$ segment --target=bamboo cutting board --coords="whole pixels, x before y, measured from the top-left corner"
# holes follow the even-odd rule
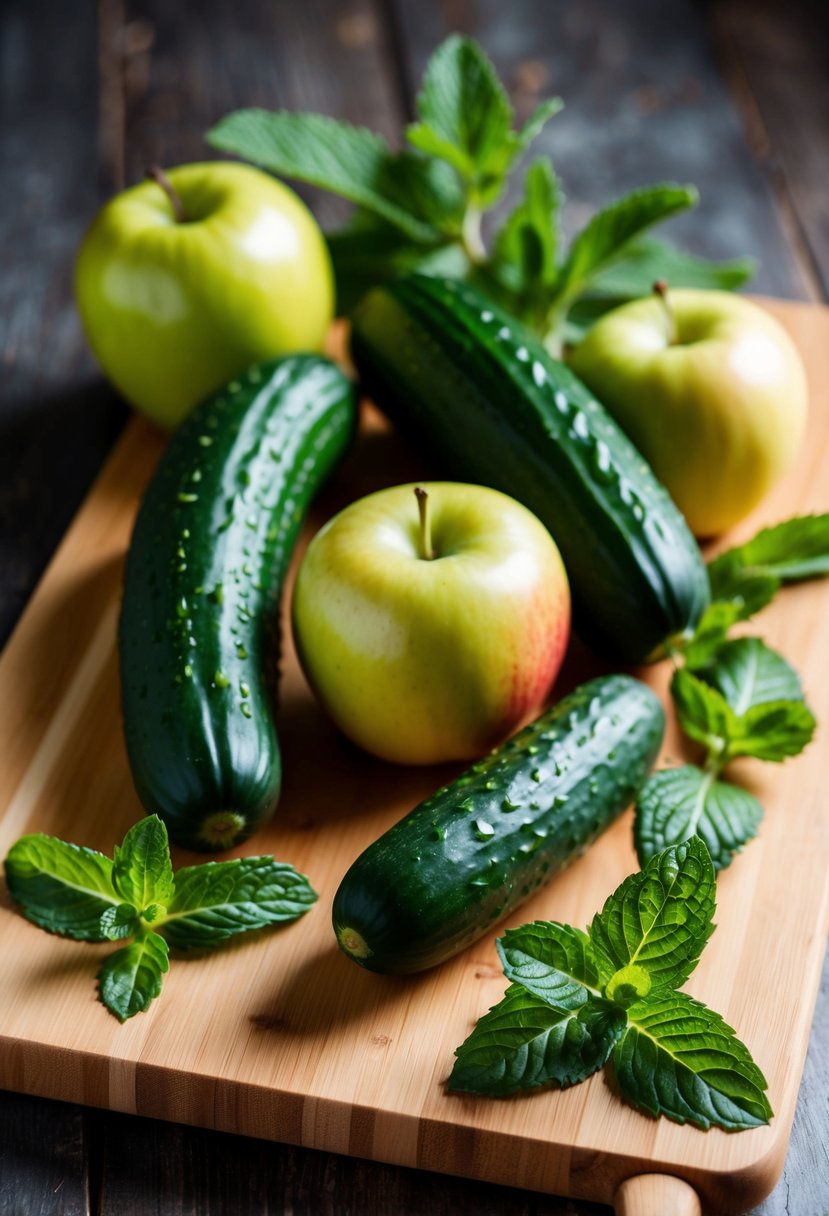
[[[330,903],[343,872],[366,844],[458,769],[408,769],[389,766],[357,752],[330,726],[307,692],[286,632],[279,724],[286,784],[275,822],[239,851],[272,852],[308,874],[321,898],[299,923],[241,939],[211,955],[173,960],[160,1000],[122,1027],[97,1001],[93,975],[110,946],[84,945],[52,937],[24,921],[1,890],[0,933],[4,978],[0,1002],[0,1087],[607,1203],[628,1216],[679,1216],[699,1210],[689,1182],[711,1213],[741,1213],[770,1191],[782,1167],[807,1043],[829,920],[829,812],[824,794],[829,769],[823,733],[829,720],[829,584],[790,588],[754,624],[760,633],[798,666],[820,726],[816,740],[802,756],[781,767],[748,762],[739,773],[767,809],[760,835],[719,879],[717,929],[687,989],[721,1013],[747,1044],[768,1078],[775,1118],[769,1127],[732,1135],[652,1120],[622,1104],[603,1073],[572,1089],[498,1101],[451,1095],[444,1088],[455,1048],[504,990],[492,933],[442,968],[406,979],[366,973],[338,952],[330,926]],[[163,437],[137,419],[126,431],[45,575],[0,663],[0,855],[24,832],[41,830],[108,852],[142,812],[132,787],[121,736],[115,634],[123,560],[137,503],[162,448]],[[770,499],[729,541],[741,540],[763,523],[829,505],[829,311],[805,305],[773,304],[807,361],[812,397],[810,431],[797,466]],[[629,812],[578,862],[499,927],[549,917],[583,926],[623,877],[636,868]],[[307,534],[343,503],[380,486],[429,474],[369,408],[358,445],[311,514]],[[556,695],[601,668],[575,643]],[[665,663],[645,675],[664,696],[670,671]],[[668,734],[666,753],[680,756],[679,739]],[[174,865],[197,860],[179,852]]]

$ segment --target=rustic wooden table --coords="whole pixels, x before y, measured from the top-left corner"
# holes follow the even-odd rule
[[[757,291],[811,301],[829,299],[829,32],[822,0],[730,0],[695,4],[688,0],[509,0],[396,0],[234,0],[175,0],[6,0],[0,8],[3,200],[0,206],[0,366],[0,641],[6,637],[125,419],[127,410],[95,372],[72,305],[71,258],[85,225],[104,197],[140,177],[147,163],[175,164],[205,157],[202,132],[228,109],[247,104],[319,110],[396,135],[411,112],[412,96],[429,51],[453,28],[476,35],[492,56],[523,118],[541,95],[555,90],[568,104],[542,138],[567,184],[570,223],[581,221],[597,203],[632,186],[662,179],[696,182],[702,206],[674,224],[674,238],[701,254],[727,257],[750,252],[760,258]],[[0,1214],[133,1214],[366,1213],[599,1216],[605,1207],[493,1187],[299,1149],[6,1094],[0,1096]],[[829,967],[824,974],[786,1169],[777,1189],[753,1216],[825,1216],[828,1211]],[[341,218],[338,203],[308,194],[324,225]]]

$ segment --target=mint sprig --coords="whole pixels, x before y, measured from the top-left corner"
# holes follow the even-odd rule
[[[622,1097],[643,1112],[706,1129],[715,1126],[734,1131],[763,1125],[772,1117],[766,1081],[744,1044],[718,1014],[677,989],[690,975],[713,928],[716,886],[714,867],[704,843],[696,837],[653,856],[641,873],[629,876],[608,899],[587,933],[555,922],[537,922],[507,932],[497,945],[510,986],[501,1002],[484,1015],[458,1050],[448,1084],[450,1090],[503,1097],[539,1087],[566,1087],[585,1079],[609,1062]]]
[[[682,730],[705,749],[701,766],[687,765],[653,774],[641,789],[636,808],[634,835],[637,853],[642,864],[661,849],[697,834],[706,842],[716,868],[725,868],[741,848],[757,834],[763,811],[755,796],[721,777],[731,761],[743,756],[777,764],[800,753],[810,743],[816,728],[815,718],[805,702],[799,675],[787,660],[757,637],[728,638],[732,628],[764,608],[786,584],[829,575],[829,513],[795,517],[760,531],[754,538],[716,557],[708,566],[712,600],[693,636],[675,649],[673,659],[684,665],[675,672],[670,689]]]
[[[748,259],[716,265],[641,237],[651,227],[697,204],[695,188],[671,183],[642,188],[601,208],[566,249],[559,232],[562,191],[550,159],[538,156],[526,174],[524,194],[488,246],[482,225],[483,215],[503,197],[513,170],[563,103],[556,97],[543,100],[524,125],[516,129],[514,110],[490,60],[474,40],[454,34],[438,46],[428,62],[416,103],[417,117],[403,132],[409,148],[395,153],[379,134],[317,114],[245,109],[227,115],[206,134],[208,143],[283,176],[327,189],[353,203],[358,208],[346,228],[328,234],[341,309],[349,310],[365,288],[411,270],[474,279],[555,349],[608,307],[647,293],[656,279],[668,277],[673,285],[734,288],[750,277],[753,267]]]
[[[266,855],[223,862],[209,862],[173,871],[165,824],[156,816],[150,816],[134,825],[114,852],[114,861],[101,853],[42,834],[25,835],[13,845],[5,861],[5,876],[11,894],[29,920],[47,930],[79,940],[99,942],[133,940],[106,959],[99,973],[99,991],[104,1005],[122,1021],[146,1009],[159,994],[168,965],[169,945],[179,949],[212,946],[236,934],[296,919],[310,908],[317,897],[306,878],[289,865]]]

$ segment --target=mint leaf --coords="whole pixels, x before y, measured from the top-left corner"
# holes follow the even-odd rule
[[[361,216],[358,222],[326,235],[335,275],[338,312],[348,314],[370,288],[415,271],[438,276],[463,278],[469,268],[469,263],[462,249],[456,244],[442,241],[429,245],[413,241],[398,229],[371,216]]]
[[[674,700],[680,724],[684,732],[707,748],[713,756],[723,755],[731,740],[739,734],[738,717],[720,692],[689,671],[683,669],[675,672],[671,684],[671,694]]]
[[[447,1084],[451,1090],[507,1097],[521,1090],[549,1084],[564,1088],[584,1079],[603,1067],[625,1026],[625,1011],[597,997],[573,1010],[557,1010],[519,984],[510,987],[502,1000],[480,1019],[470,1035],[456,1051],[456,1060]]]
[[[108,1009],[123,1022],[137,1013],[145,1011],[151,1003],[161,992],[163,975],[169,967],[167,942],[157,934],[150,932],[115,953],[104,962],[99,973],[99,983],[101,999]]]
[[[770,603],[783,584],[829,575],[829,514],[816,514],[793,518],[762,530],[751,540],[718,556],[708,566],[712,597],[716,600],[742,602],[744,620]]]
[[[506,93],[490,61],[476,41],[453,34],[435,50],[428,63],[416,105],[421,122],[409,126],[406,133],[409,142],[421,150],[446,160],[464,177],[473,182],[486,182],[488,176],[502,177],[511,159],[509,151],[513,111]]]
[[[802,701],[775,701],[754,706],[739,719],[739,728],[728,742],[728,758],[747,756],[771,762],[781,762],[800,753],[812,739],[816,726],[814,716]]]
[[[295,919],[308,910],[317,898],[307,879],[288,864],[278,862],[269,856],[241,858],[225,862],[209,862],[177,870],[175,877],[175,893],[163,923],[164,934],[172,945],[185,948],[211,945],[232,935],[269,925]]]
[[[140,928],[139,914],[136,908],[130,903],[123,903],[116,906],[110,906],[105,910],[100,919],[100,926],[103,937],[109,940],[120,940],[134,935]]]
[[[705,610],[692,637],[682,646],[681,651],[685,667],[695,672],[711,664],[726,640],[730,629],[742,618],[742,603],[738,601],[713,601]]]
[[[556,285],[557,295],[567,300],[578,293],[594,278],[622,254],[629,242],[651,226],[695,205],[699,198],[694,187],[667,183],[647,187],[633,192],[601,209],[574,239]]]
[[[518,153],[525,151],[536,139],[548,121],[563,109],[564,103],[560,97],[556,96],[544,100],[539,104],[524,125],[515,136],[515,148]]]
[[[31,834],[21,838],[12,847],[5,861],[6,880],[11,894],[29,920],[49,931],[85,941],[101,941],[107,939],[101,925],[102,913],[122,902],[113,885],[111,860],[99,852],[64,842],[43,834]]]
[[[394,157],[381,135],[317,114],[280,111],[274,112],[253,108],[230,113],[207,133],[207,142],[214,148],[240,156],[274,173],[325,188],[381,217],[416,241],[431,243],[440,235],[434,226],[418,217],[407,203],[405,185],[401,186],[400,173],[412,175],[410,161]]]
[[[670,992],[644,999],[626,1010],[630,1025],[613,1050],[613,1065],[621,1093],[631,1104],[653,1116],[664,1115],[679,1123],[689,1122],[703,1130],[715,1125],[728,1130],[740,1130],[766,1124],[773,1114],[765,1094],[768,1084],[748,1051],[721,1017],[686,994]]]
[[[728,262],[715,262],[697,257],[664,242],[649,238],[627,245],[623,255],[593,280],[592,291],[615,298],[618,302],[650,295],[654,282],[663,279],[672,287],[689,287],[702,289],[735,290],[751,278],[756,266],[752,258],[744,258]]]
[[[716,870],[727,867],[737,852],[756,835],[763,813],[760,803],[748,792],[732,784],[717,780],[712,772],[704,772],[691,764],[655,773],[645,783],[637,799],[633,837],[641,866],[664,848],[683,842],[696,834],[705,842]]]
[[[166,826],[157,815],[151,815],[138,822],[127,832],[121,846],[116,846],[114,852],[113,881],[115,888],[125,901],[135,906],[139,912],[155,902],[166,906],[173,897],[174,886],[173,873]]]
[[[526,177],[524,196],[496,234],[493,259],[488,271],[502,290],[496,290],[499,299],[519,317],[543,331],[550,305],[551,291],[556,275],[559,234],[559,217],[562,199],[560,184],[549,159],[541,156],[529,166]]]
[[[803,699],[801,683],[797,672],[781,655],[766,645],[761,639],[752,637],[728,641],[718,649],[715,660],[697,673],[699,677],[719,691],[737,715],[742,715],[753,706],[774,701],[795,701]]]
[[[634,994],[645,996],[648,992],[682,984],[692,972],[713,929],[712,919],[715,907],[716,883],[712,862],[704,843],[696,836],[686,842],[667,849],[647,862],[643,870],[626,878],[593,919],[590,935],[608,998],[618,1000]]]
[[[537,922],[506,931],[496,944],[508,980],[518,983],[550,1005],[560,1010],[576,1010],[593,996],[600,997],[598,968],[588,935],[570,926],[553,922]]]

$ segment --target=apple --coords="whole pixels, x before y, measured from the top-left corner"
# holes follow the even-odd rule
[[[748,515],[792,462],[804,430],[807,411],[807,383],[799,355],[783,327],[757,304],[728,292],[679,289],[667,291],[658,283],[654,296],[623,305],[601,317],[570,356],[570,366],[619,422],[668,490],[698,537],[718,534]]]
[[[570,632],[570,592],[560,554],[548,531],[528,509],[503,493],[479,486],[440,482],[392,487],[361,498],[334,517],[314,537],[299,568],[292,603],[294,637],[302,666],[316,695],[343,732],[364,749],[387,760],[409,765],[480,757],[538,711],[559,671]]]
[[[321,350],[333,313],[333,277],[325,239],[309,211],[291,190],[259,170],[237,163],[213,162],[152,171],[150,179],[114,197],[98,213],[79,248],[75,274],[76,299],[87,338],[103,370],[127,400],[163,426],[174,427],[196,403],[256,361],[297,350]]]

